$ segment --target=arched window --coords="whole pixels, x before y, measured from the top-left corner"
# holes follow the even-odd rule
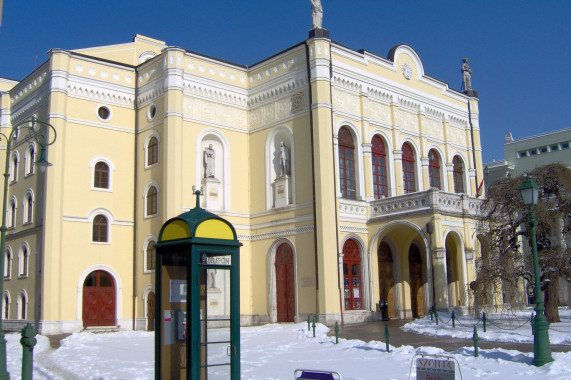
[[[8,213],[7,218],[8,219],[7,223],[9,228],[14,228],[16,225],[16,198],[12,197],[9,202],[7,213]]]
[[[460,157],[456,156],[453,159],[453,171],[454,189],[455,193],[465,193],[464,182],[464,164]]]
[[[35,161],[35,147],[32,143],[26,151],[25,160],[25,175],[29,175],[34,173]]]
[[[12,254],[10,249],[8,246],[5,251],[5,258],[4,265],[5,263],[4,270],[4,278],[6,279],[10,279],[11,275],[12,259]]]
[[[147,244],[145,252],[145,270],[148,271],[152,271],[156,269],[156,250],[154,246],[157,243],[153,240],[150,240]]]
[[[109,189],[109,166],[104,162],[100,162],[102,161],[96,163],[94,170],[94,176],[93,183],[95,188]]]
[[[158,139],[154,136],[153,135],[148,142],[146,150],[147,156],[147,166],[150,166],[158,163]]]
[[[403,176],[403,186],[405,194],[411,193],[416,191],[415,176],[415,159],[413,151],[411,147],[408,143],[404,143],[402,147],[402,154]]]
[[[345,310],[357,310],[362,309],[362,296],[361,273],[361,265],[360,251],[357,243],[354,240],[350,239],[345,242],[343,249],[343,264],[344,286],[344,294]]]
[[[18,178],[18,167],[19,159],[17,153],[14,153],[11,158],[10,165],[10,182],[16,182]]]
[[[18,276],[21,277],[27,277],[28,275],[28,271],[29,253],[28,249],[26,245],[22,245],[19,252],[18,263]]]
[[[108,220],[106,216],[100,214],[95,216],[93,220],[93,224],[92,241],[95,242],[108,242]]]
[[[27,297],[25,292],[21,291],[18,297],[18,319],[26,320],[27,308]]]
[[[10,319],[9,318],[10,312],[9,314],[10,308],[10,296],[8,291],[6,291],[3,296],[2,311],[3,318],[6,320]]]
[[[23,204],[23,222],[24,224],[31,223],[33,218],[33,205],[34,201],[33,198],[33,194],[29,191],[28,191],[25,196]]]
[[[388,196],[387,170],[386,159],[386,151],[385,146],[382,140],[379,136],[375,135],[372,140],[372,165],[373,177],[374,199],[380,199]]]
[[[148,190],[147,189],[146,200],[146,216],[150,216],[157,215],[158,213],[158,201],[157,190],[155,186],[150,186]]]
[[[352,136],[350,132],[347,128],[343,127],[339,130],[338,140],[339,142],[339,161],[340,183],[341,192],[343,198],[356,199],[356,189],[355,166],[355,155],[354,153],[355,149]]]
[[[441,189],[440,170],[440,164],[438,156],[433,148],[428,153],[429,163],[429,171],[430,187]]]

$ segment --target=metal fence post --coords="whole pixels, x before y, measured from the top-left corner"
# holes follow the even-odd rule
[[[389,333],[388,326],[389,325],[385,324],[385,334],[384,332],[385,338],[386,348],[386,352],[390,352],[389,343]]]
[[[339,330],[338,322],[336,320],[335,326],[335,330],[336,344],[338,344],[338,340]]]
[[[475,357],[477,357],[479,356],[478,349],[478,344],[479,336],[478,338],[477,329],[475,325],[474,327],[474,331],[473,335],[474,347]]]
[[[481,313],[483,314],[483,329],[485,333],[486,331],[486,316],[485,312]]]

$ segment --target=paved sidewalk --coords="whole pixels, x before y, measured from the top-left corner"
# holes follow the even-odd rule
[[[400,327],[412,320],[391,320],[386,322],[377,321],[354,324],[346,324],[342,329],[340,325],[339,337],[346,339],[358,339],[367,342],[372,340],[385,342],[385,324],[387,324],[389,329],[389,345],[397,347],[408,345],[415,347],[426,346],[437,347],[449,352],[454,351],[463,347],[473,347],[473,341],[470,339],[464,339],[423,335],[404,331]],[[478,343],[479,349],[489,349],[498,348],[516,350],[523,352],[533,352],[533,343],[510,343],[483,341],[481,338]],[[551,344],[551,352],[566,352],[571,351],[571,345],[555,345]],[[328,334],[334,336],[336,332],[332,329]]]

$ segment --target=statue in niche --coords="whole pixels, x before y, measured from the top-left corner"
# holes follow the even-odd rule
[[[282,140],[281,142],[278,154],[280,165],[280,169],[279,176],[282,177],[290,174],[289,165],[289,161],[290,159],[289,154],[289,150]]]
[[[312,6],[312,28],[315,29],[321,29],[322,27],[322,23],[323,11],[322,7],[321,2],[320,0],[311,0]]]
[[[473,89],[471,87],[471,69],[468,64],[468,58],[463,58],[463,62],[461,68],[461,70],[463,74],[463,81],[465,91]]]
[[[203,155],[204,174],[204,178],[215,178],[215,151],[213,147],[213,144],[209,144],[209,146],[204,150]]]

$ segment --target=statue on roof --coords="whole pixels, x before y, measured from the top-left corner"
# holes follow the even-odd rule
[[[322,27],[322,23],[323,11],[322,7],[321,2],[320,0],[311,0],[312,6],[312,28],[315,29],[321,29]]]
[[[472,90],[471,85],[471,69],[468,64],[468,58],[463,58],[463,62],[461,68],[461,70],[463,74],[463,78],[464,90],[469,91],[467,90]]]

